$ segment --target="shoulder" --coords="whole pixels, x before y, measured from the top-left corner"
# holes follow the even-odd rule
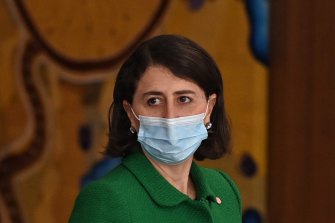
[[[73,223],[98,222],[128,222],[129,215],[125,212],[126,208],[122,208],[122,206],[126,207],[127,205],[123,196],[125,192],[124,182],[131,182],[132,179],[131,176],[126,176],[130,174],[121,165],[115,169],[108,174],[106,176],[83,187],[78,196],[75,203],[70,219],[69,223]]]
[[[241,211],[241,199],[240,192],[237,186],[230,176],[226,173],[223,171],[215,169],[211,169],[202,167],[200,167],[200,169],[204,175],[208,184],[213,190],[218,192],[223,193],[223,197],[229,198],[231,201],[237,205],[240,211]]]

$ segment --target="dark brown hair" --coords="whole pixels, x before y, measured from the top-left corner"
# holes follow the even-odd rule
[[[110,108],[109,117],[109,139],[106,150],[106,153],[111,156],[126,156],[134,150],[140,150],[141,146],[137,141],[137,136],[129,131],[130,126],[130,122],[126,113],[123,107],[123,99],[131,103],[139,80],[148,67],[154,65],[160,65],[166,67],[177,77],[193,81],[204,90],[206,97],[214,93],[217,95],[216,102],[211,115],[212,128],[210,129],[208,138],[202,142],[194,157],[198,160],[202,160],[206,158],[213,159],[217,159],[226,153],[230,151],[230,143],[231,139],[229,123],[226,116],[223,97],[223,85],[221,75],[216,64],[209,54],[200,46],[187,38],[175,35],[160,35],[146,41],[139,45],[120,68],[116,79],[114,91],[114,100]]]

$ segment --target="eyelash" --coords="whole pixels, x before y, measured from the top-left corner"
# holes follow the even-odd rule
[[[147,104],[150,106],[158,105],[156,103],[155,105],[154,99],[156,101],[157,100],[161,100],[159,98],[153,97],[154,98],[150,98],[147,100]]]
[[[192,102],[192,99],[190,97],[186,96],[182,96],[178,98],[179,102],[184,103],[188,103]],[[187,99],[187,102],[183,102],[182,99]]]

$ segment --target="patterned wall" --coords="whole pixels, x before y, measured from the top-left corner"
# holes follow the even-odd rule
[[[109,168],[114,164],[106,161],[101,154],[106,141],[107,113],[111,100],[115,75],[121,62],[134,46],[144,39],[157,34],[166,33],[175,33],[187,36],[204,46],[214,57],[220,66],[224,78],[226,103],[233,124],[234,144],[234,151],[231,155],[216,161],[204,161],[202,165],[223,169],[233,177],[241,189],[244,210],[248,213],[259,213],[264,220],[266,216],[266,145],[267,141],[266,118],[267,79],[265,66],[254,58],[249,47],[249,41],[251,29],[247,8],[247,2],[228,0],[224,1],[216,0],[207,1],[185,0],[146,0],[145,7],[142,1],[118,0],[92,1],[86,0],[76,1],[0,0],[0,130],[0,222],[18,223],[23,222],[67,222],[74,200],[86,175],[97,163],[106,162]]]

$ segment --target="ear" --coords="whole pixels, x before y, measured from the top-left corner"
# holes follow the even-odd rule
[[[125,100],[123,100],[123,107],[131,123],[131,126],[135,128],[138,133],[139,126],[139,122],[137,118],[135,116],[132,110],[130,103]]]
[[[215,93],[214,93],[210,95],[208,100],[208,104],[207,113],[205,117],[204,121],[205,125],[206,123],[210,122],[210,117],[214,107],[216,103],[216,97],[217,97]]]

